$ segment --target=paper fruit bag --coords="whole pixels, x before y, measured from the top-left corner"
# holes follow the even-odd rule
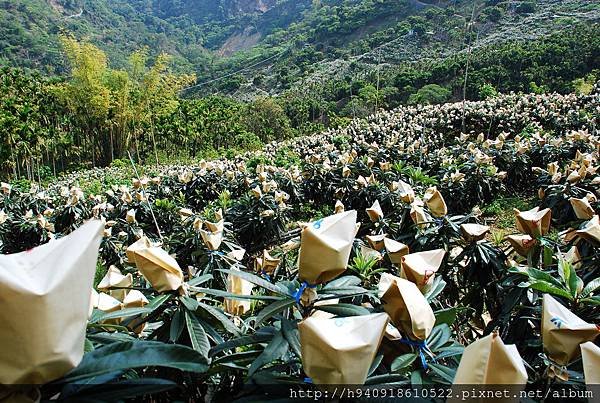
[[[199,230],[204,243],[208,249],[213,251],[218,250],[223,240],[223,231],[214,232],[202,230]]]
[[[135,264],[137,268],[150,283],[154,289],[160,292],[171,291],[179,289],[182,285],[183,281],[183,272],[174,258],[161,248],[152,246],[147,237],[142,237],[128,248],[126,252],[129,261]]]
[[[402,261],[402,257],[409,254],[409,247],[402,243],[389,238],[384,238],[383,243],[384,241],[384,247],[386,251],[391,262],[396,265],[401,265]]]
[[[597,345],[590,341],[580,345],[584,371],[584,375],[585,381],[587,385],[596,385],[600,384],[600,349]]]
[[[538,241],[529,235],[521,234],[517,234],[513,235],[509,235],[505,237],[516,252],[520,255],[526,257],[528,256],[530,250],[536,245]]]
[[[402,269],[401,273],[401,277],[406,279],[416,284],[421,289],[432,283],[435,274],[438,270],[444,258],[446,251],[441,249],[414,253],[403,256],[401,265]]]
[[[536,237],[542,236],[547,234],[549,230],[551,222],[551,211],[548,207],[540,211],[538,206],[530,210],[521,212],[517,209],[514,209],[516,220],[516,226],[519,231],[535,238]]]
[[[580,199],[576,198],[570,198],[569,200],[574,211],[578,219],[588,220],[592,218],[595,214],[593,208],[592,208],[588,199],[584,197],[584,198]]]
[[[489,226],[471,223],[467,223],[465,224],[461,224],[460,229],[462,235],[467,241],[471,242],[475,242],[484,239],[486,235],[490,230]]]
[[[593,341],[600,333],[600,328],[594,324],[587,323],[581,319],[561,304],[548,294],[544,294],[543,298],[542,317],[542,338],[544,349],[551,360],[561,365],[567,365],[580,354],[580,350],[579,345],[588,341]]]
[[[125,289],[118,289],[110,290],[111,288],[116,287],[131,287],[133,283],[133,278],[131,274],[123,275],[119,269],[115,266],[111,265],[107,272],[98,285],[97,288],[101,291],[109,292],[110,295],[122,302],[125,297],[127,290]]]
[[[375,249],[377,251],[381,251],[384,247],[384,241],[386,237],[386,234],[381,234],[379,235],[367,235],[366,238],[371,248]]]
[[[305,372],[312,380],[314,384],[322,385],[337,384],[364,384],[369,370],[383,337],[388,320],[388,315],[383,313],[360,316],[331,318],[309,317],[298,324],[303,367]]]
[[[378,200],[376,200],[373,205],[369,208],[365,209],[368,215],[372,222],[376,222],[382,218],[383,218],[383,213],[380,204]]]
[[[600,220],[598,215],[594,215],[583,227],[581,230],[577,230],[576,233],[579,236],[591,242],[596,244],[600,244]]]
[[[435,185],[427,189],[423,198],[423,200],[431,212],[435,217],[442,217],[446,215],[448,211],[445,201],[443,197]]]
[[[432,309],[426,299],[416,285],[412,282],[408,280],[394,276],[388,273],[383,273],[378,285],[379,295],[384,305],[384,309],[388,314],[393,324],[397,327],[409,338],[413,340],[425,340],[429,335],[435,324],[435,316]]]
[[[101,221],[94,220],[87,223],[67,236],[22,253],[0,256],[0,385],[21,384],[43,384],[60,377],[79,364],[84,353],[84,342],[92,288],[99,248],[104,226]]]
[[[230,273],[227,278],[227,283],[226,288],[227,292],[239,295],[250,295],[255,285],[240,277]],[[224,303],[225,311],[236,316],[240,316],[250,310],[252,300],[244,300],[225,298]],[[240,271],[237,267],[233,266],[232,271]]]
[[[301,246],[299,254],[299,279],[310,284],[317,284],[330,281],[345,271],[351,251],[355,234],[357,214],[355,209],[347,212],[336,214],[313,222],[304,227],[301,234]]]
[[[528,377],[522,358],[514,345],[505,345],[499,335],[493,333],[470,344],[465,349],[455,376],[453,384],[484,385],[526,385]]]
[[[122,304],[122,308],[141,308],[148,304],[149,302],[145,296],[138,290],[130,290],[126,295],[124,299]],[[128,323],[127,327],[133,331],[137,334],[140,334],[145,328],[147,324],[140,315],[135,317]]]

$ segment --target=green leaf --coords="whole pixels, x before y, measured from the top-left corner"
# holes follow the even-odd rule
[[[154,310],[161,306],[164,302],[174,296],[170,294],[162,294],[150,300],[148,304],[144,307]]]
[[[444,345],[450,340],[451,336],[451,330],[447,324],[442,324],[434,327],[431,333],[427,339],[427,344],[429,348],[433,351],[435,351],[439,348]]]
[[[187,309],[188,310],[192,312],[196,311],[198,308],[199,304],[197,300],[188,296],[180,296],[179,298],[180,300]]]
[[[220,290],[204,288],[200,288],[192,287],[190,289],[196,292],[232,299],[241,300],[278,300],[282,297],[277,296],[255,295],[243,295],[235,294],[227,292]]]
[[[548,267],[552,265],[553,253],[553,249],[547,246],[544,246],[543,251],[543,259],[544,267]]]
[[[287,341],[283,336],[281,332],[275,334],[275,335],[271,341],[264,350],[252,363],[249,368],[248,372],[248,376],[250,376],[265,365],[282,357],[288,350],[289,345]]]
[[[350,286],[359,286],[361,283],[361,279],[355,276],[344,276],[334,280],[330,282],[325,286],[324,285],[323,290],[326,290],[338,288],[344,288]]]
[[[275,285],[269,282],[262,278],[251,273],[238,270],[220,269],[216,269],[225,273],[234,275],[246,280],[254,284],[264,288],[275,293],[284,296],[289,295]]]
[[[257,327],[265,320],[271,317],[289,307],[293,306],[297,302],[293,299],[286,298],[275,302],[271,304],[266,307],[257,315],[255,323],[255,327]]]
[[[540,281],[529,284],[528,287],[545,293],[549,293],[554,295],[558,295],[566,298],[573,301],[573,296],[567,291],[565,289],[556,287],[546,282],[542,281]]]
[[[178,340],[184,328],[185,324],[184,312],[180,309],[173,314],[170,326],[170,334],[169,339],[172,343]]]
[[[151,308],[144,307],[140,308],[128,308],[113,312],[110,312],[94,317],[94,321],[90,323],[96,323],[104,321],[109,319],[122,318],[136,316],[149,313],[154,310]]]
[[[420,371],[413,371],[411,374],[410,378],[411,382],[411,385],[421,385],[423,384],[423,380]]]
[[[563,282],[563,284],[569,286],[570,278],[571,278],[572,266],[570,262],[564,259],[559,259],[558,266],[558,273]]]
[[[223,326],[227,331],[237,336],[241,334],[241,333],[237,326],[219,309],[209,305],[199,302],[198,306],[207,312],[218,320]]]
[[[509,268],[509,272],[529,276],[531,283],[539,280],[547,282],[557,287],[562,287],[563,285],[562,283],[549,274],[543,271],[534,268],[528,267],[524,269],[516,268]]]
[[[297,357],[301,358],[301,348],[299,338],[299,334],[296,323],[290,320],[284,318],[281,322],[282,333],[285,338],[296,355]]]
[[[394,372],[398,372],[404,369],[408,369],[416,359],[417,358],[417,354],[411,353],[407,353],[409,354],[405,354],[401,355],[394,360],[391,365],[391,371]],[[403,371],[401,372],[405,372],[407,371]]]
[[[446,283],[441,277],[437,276],[436,275],[433,282],[424,295],[429,303],[430,302],[432,301],[442,292],[446,285]]]
[[[199,352],[208,360],[208,353],[210,349],[210,344],[206,332],[193,313],[186,311],[185,316],[188,333],[190,338],[193,349]]]
[[[463,354],[464,350],[464,346],[460,345],[455,345],[453,346],[443,347],[436,350],[436,354],[435,358],[439,360],[439,359],[451,357]]]
[[[372,364],[371,364],[368,374],[369,377],[373,372],[375,372],[378,367],[379,367],[384,357],[383,354],[378,354],[374,359]]]
[[[64,396],[62,394],[59,400],[89,402],[107,402],[111,401],[115,402],[134,397],[153,394],[173,389],[178,387],[177,383],[169,380],[152,378],[141,378],[139,379],[128,379],[121,381],[105,383],[100,383],[86,388],[81,392]]]
[[[452,325],[456,319],[458,311],[462,309],[456,307],[439,310],[435,312],[435,319],[436,317],[435,324],[443,324]]]
[[[583,299],[587,297],[591,294],[595,292],[599,287],[600,289],[600,277],[589,282],[582,291],[580,295]]]
[[[190,280],[188,283],[189,286],[196,286],[200,284],[204,283],[212,279],[213,278],[212,274],[205,274],[198,277],[196,277]]]
[[[314,308],[326,312],[333,314],[337,316],[359,316],[371,314],[369,310],[361,306],[351,304],[343,303],[327,305],[315,305]]]
[[[209,355],[211,357],[222,351],[232,349],[243,346],[265,342],[272,339],[273,334],[269,333],[257,333],[247,336],[243,336],[236,339],[230,340],[216,346],[215,346],[210,350]]]
[[[86,353],[90,352],[94,350],[94,346],[90,339],[86,337],[84,345],[84,353]]]
[[[365,294],[371,292],[361,287],[351,286],[342,288],[337,288],[321,289],[324,293],[336,296],[343,297],[356,296]]]
[[[452,383],[454,379],[456,371],[456,370],[437,363],[430,363],[429,366],[432,369],[433,373],[434,373],[444,380],[450,383]]]
[[[78,381],[112,372],[130,369],[143,368],[151,366],[165,367],[198,373],[205,373],[208,368],[207,360],[198,352],[186,346],[150,341],[132,341],[130,342],[117,342],[104,346],[84,355],[83,359],[79,365],[58,382],[64,383]]]

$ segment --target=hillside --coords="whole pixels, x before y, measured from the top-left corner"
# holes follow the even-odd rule
[[[212,81],[210,86],[202,86],[201,92],[225,91],[244,98],[266,93],[274,94],[334,75],[367,74],[378,64],[383,68],[403,62],[429,58],[443,58],[473,48],[511,40],[528,40],[570,27],[579,22],[589,23],[599,20],[599,6],[595,2],[544,0],[535,2],[487,0],[422,2],[417,0],[360,1],[356,0],[291,1],[287,0],[213,0],[200,2],[164,0],[19,0],[0,2],[0,61],[54,73],[65,73],[65,64],[60,54],[59,33],[69,33],[98,45],[107,53],[114,66],[126,66],[128,54],[147,45],[153,54],[165,51],[173,56],[177,71],[196,72],[200,82]]]

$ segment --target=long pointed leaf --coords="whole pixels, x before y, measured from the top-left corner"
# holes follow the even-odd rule
[[[186,311],[185,314],[187,328],[188,332],[192,345],[195,350],[199,352],[208,360],[208,353],[210,349],[210,344],[206,332],[193,313]]]
[[[79,366],[74,369],[58,382],[72,382],[120,370],[142,368],[150,366],[168,367],[185,371],[200,373],[207,372],[208,366],[205,357],[191,348],[184,346],[151,341],[138,341],[134,342],[120,342],[101,347],[85,355]]]
[[[255,327],[257,327],[265,320],[271,317],[289,307],[293,306],[297,302],[293,299],[282,299],[271,304],[264,308],[257,316],[255,323]]]

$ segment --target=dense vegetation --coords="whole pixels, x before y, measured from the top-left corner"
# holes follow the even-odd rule
[[[430,104],[463,99],[483,99],[499,92],[586,91],[600,65],[600,38],[598,25],[576,27],[570,33],[559,33],[533,41],[517,41],[477,49],[470,54],[460,54],[431,63],[406,63],[363,79],[350,75],[341,80],[330,80],[321,85],[309,85],[304,92],[290,91],[275,97],[261,97],[248,103],[221,96],[197,98],[183,97],[179,90],[193,83],[193,76],[176,74],[171,71],[169,57],[161,55],[151,64],[146,49],[131,54],[127,68],[111,68],[104,52],[90,44],[63,37],[64,49],[72,73],[69,79],[46,78],[38,74],[6,67],[1,70],[0,129],[5,134],[0,141],[1,171],[14,177],[43,178],[66,170],[111,164],[113,160],[126,158],[129,150],[137,162],[152,163],[213,156],[226,152],[232,155],[239,151],[256,149],[266,142],[319,131],[348,123],[351,118],[367,116],[378,108],[389,108],[408,103]],[[470,67],[465,85],[466,62]]]
[[[0,198],[0,252],[7,253],[25,250],[71,232],[92,217],[102,219],[104,228],[95,287],[100,294],[87,324],[85,356],[80,366],[41,389],[42,396],[81,399],[106,396],[124,397],[168,390],[162,399],[227,399],[251,395],[257,400],[274,383],[305,386],[308,375],[319,385],[323,381],[310,365],[321,358],[308,351],[302,323],[312,316],[339,323],[387,311],[394,326],[377,329],[381,343],[374,341],[372,358],[351,361],[369,385],[443,386],[458,382],[464,347],[488,335],[514,345],[524,362],[523,387],[543,391],[557,387],[581,391],[594,372],[584,372],[578,345],[598,335],[599,308],[598,159],[599,88],[595,87],[587,94],[498,95],[482,101],[450,104],[405,106],[321,135],[270,143],[261,151],[192,165],[166,166],[139,178],[123,167],[79,172],[41,189],[36,184],[19,189],[3,183]],[[501,232],[484,216],[494,199],[505,193],[537,191],[536,210],[514,212],[513,230]],[[301,256],[318,248],[307,234],[331,216],[343,219],[351,237],[340,251],[340,244],[320,257],[317,272]],[[144,235],[174,257],[167,271],[182,275],[176,284],[167,285],[136,260],[135,248],[146,241]],[[388,291],[390,274],[410,281],[421,314],[400,315]],[[567,348],[544,334],[556,326],[573,341]],[[568,318],[554,310],[552,322],[541,313],[553,302],[570,310]],[[411,267],[406,259],[418,259],[430,251],[440,259]],[[574,331],[571,324],[583,321],[587,332]],[[322,339],[321,346],[331,346],[335,339]],[[331,365],[344,365],[333,358]]]

